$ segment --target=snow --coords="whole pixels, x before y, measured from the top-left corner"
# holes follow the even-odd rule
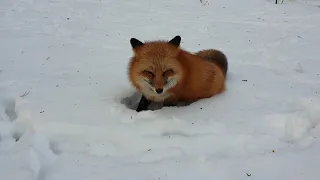
[[[320,1],[312,0],[284,0],[284,4],[275,4],[273,0],[224,1],[204,0],[147,1],[79,0],[1,0],[0,6],[0,180],[48,180],[127,179],[146,180],[155,179],[178,180],[198,179],[205,180],[219,179],[228,180],[257,179],[262,180],[277,179],[286,180],[319,180],[320,151],[320,63],[319,59]],[[138,113],[134,110],[140,97],[129,83],[127,76],[127,66],[132,53],[129,41],[132,36],[140,40],[170,39],[178,34],[182,37],[182,47],[192,52],[208,48],[216,48],[224,51],[229,60],[229,68],[226,93],[196,102],[187,106],[158,108],[154,105],[153,110]]]

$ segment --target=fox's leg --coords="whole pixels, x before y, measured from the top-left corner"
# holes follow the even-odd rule
[[[138,112],[142,111],[147,109],[151,102],[152,101],[149,101],[143,94],[136,110]]]

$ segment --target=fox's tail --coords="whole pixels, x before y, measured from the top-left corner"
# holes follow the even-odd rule
[[[227,58],[224,53],[218,50],[213,49],[209,49],[207,50],[203,50],[196,53],[194,54],[197,55],[204,59],[214,63],[219,66],[222,70],[225,76],[227,75],[228,67],[228,62]]]

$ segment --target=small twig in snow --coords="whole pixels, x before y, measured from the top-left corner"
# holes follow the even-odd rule
[[[210,3],[206,0],[200,0],[200,2],[204,5],[208,5]]]
[[[29,91],[25,92],[23,92],[25,93],[19,96],[21,97],[25,97],[31,92]]]
[[[276,0],[275,3],[276,4],[278,4],[278,0]],[[281,3],[282,4],[283,4],[284,0],[282,0]]]

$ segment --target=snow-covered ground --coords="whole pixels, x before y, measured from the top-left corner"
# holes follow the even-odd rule
[[[0,180],[143,180],[245,180],[320,180],[320,52],[320,0],[284,0],[284,4],[275,4],[273,0],[201,0],[163,0],[159,1],[141,0],[131,1],[117,0],[0,0]],[[130,108],[134,107],[139,99],[127,78],[127,65],[132,52],[129,40],[134,37],[142,41],[161,39],[168,40],[177,35],[182,37],[182,48],[193,52],[208,48],[216,48],[225,52],[229,60],[228,90],[223,94],[182,107],[170,107],[138,113]]]

